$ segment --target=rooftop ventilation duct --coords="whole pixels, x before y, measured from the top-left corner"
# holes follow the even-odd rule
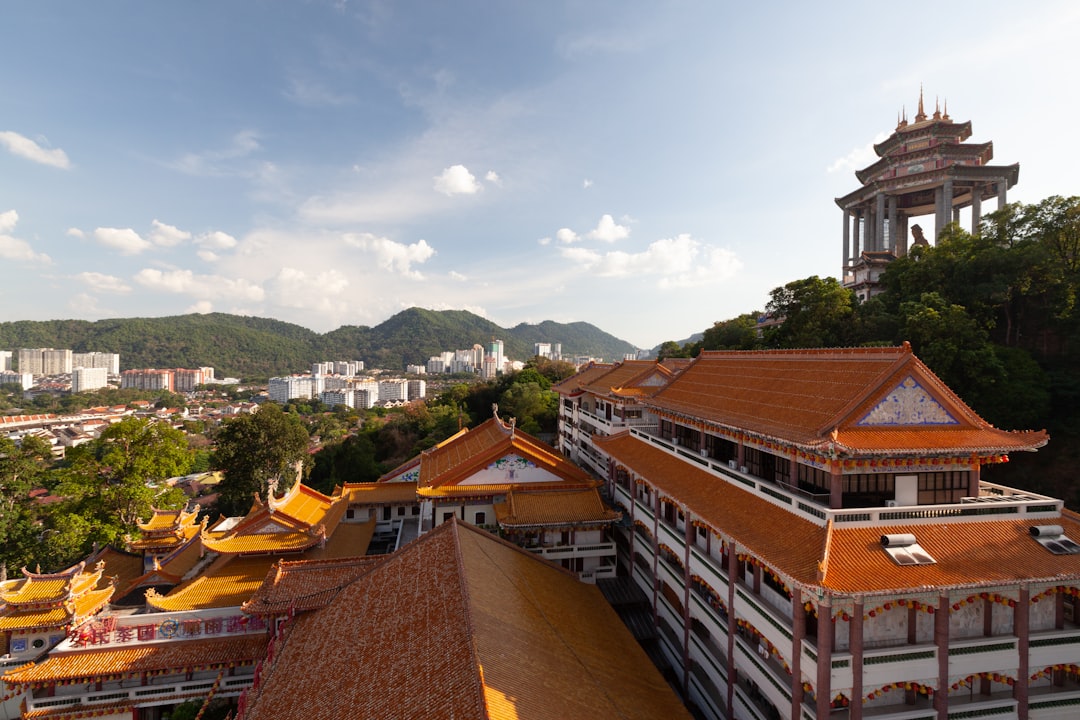
[[[881,545],[885,547],[906,547],[916,544],[916,537],[912,534],[887,534],[881,536],[880,541]]]

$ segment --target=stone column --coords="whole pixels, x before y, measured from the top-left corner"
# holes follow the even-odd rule
[[[886,198],[884,193],[879,192],[876,196],[875,219],[875,250],[881,251],[885,249],[885,232],[886,210]]]
[[[861,250],[860,243],[862,219],[863,215],[862,211],[858,209],[854,211],[853,220],[853,234],[852,259],[853,265],[861,256]]]
[[[1028,717],[1028,688],[1030,673],[1029,651],[1030,647],[1030,590],[1027,585],[1021,585],[1014,613],[1014,632],[1018,639],[1018,649],[1019,661],[1016,681],[1014,687],[1014,698],[1017,702],[1017,715],[1022,718]]]
[[[842,209],[843,223],[843,252],[842,269],[848,268],[852,261],[850,238],[850,218],[848,210]]]
[[[816,714],[818,718],[828,718],[830,714],[831,690],[831,677],[834,628],[830,600],[827,595],[818,605],[818,632],[816,682]]]
[[[864,614],[865,608],[863,598],[856,598],[854,605],[849,630],[849,647],[852,657],[851,663],[853,684],[849,707],[849,714],[850,720],[861,720],[863,707],[862,698],[864,694],[863,677],[863,654]]]
[[[905,215],[901,215],[899,219],[899,227],[897,233],[897,239],[899,251],[899,255],[903,256],[907,254],[908,250],[908,236],[909,232],[908,227],[908,217]]]
[[[1007,178],[1000,178],[998,182],[998,210],[1003,209],[1007,203]]]
[[[942,215],[945,225],[953,220],[954,183],[952,179],[950,177],[944,181],[942,193]],[[937,231],[939,236],[944,227],[944,225]]]
[[[935,197],[935,228],[933,237],[935,241],[942,231],[945,225],[943,211],[943,188],[939,186],[934,189]]]
[[[803,642],[806,636],[806,612],[801,588],[796,588],[792,594],[792,634],[791,661],[790,665],[792,673],[792,704],[790,716],[791,720],[801,720],[801,707],[804,700],[804,694],[801,669],[802,649]]]
[[[939,720],[948,720],[948,693],[949,661],[949,599],[947,594],[939,597],[934,617],[934,638],[937,649],[938,669],[938,677],[934,697],[934,706],[937,711]]]
[[[896,196],[889,196],[888,201],[888,249],[892,251],[896,255],[898,245],[897,228],[898,230],[897,217],[897,200]]]
[[[981,221],[981,199],[982,187],[977,184],[972,187],[972,201],[971,206],[972,218],[971,233],[975,234],[979,232],[979,228]]]

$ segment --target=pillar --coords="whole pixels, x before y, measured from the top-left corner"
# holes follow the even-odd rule
[[[953,220],[954,183],[952,179],[948,178],[944,182],[942,190],[942,215],[945,225]],[[944,225],[937,231],[939,235],[944,228]]]
[[[934,189],[935,199],[935,228],[933,237],[935,241],[944,228],[943,197],[943,187],[939,186]]]
[[[862,598],[857,598],[854,603],[849,630],[849,647],[852,657],[851,664],[853,681],[852,694],[849,705],[849,714],[850,720],[861,720],[863,706],[862,699],[864,695],[863,672],[864,602]]]
[[[806,612],[801,588],[795,588],[792,594],[792,645],[790,655],[791,660],[790,665],[792,673],[792,704],[790,716],[791,720],[801,720],[801,707],[804,701],[804,694],[801,669],[802,650],[803,642],[806,636]]]
[[[685,697],[689,697],[689,685],[691,666],[690,649],[690,635],[692,623],[691,614],[691,587],[692,583],[690,569],[691,549],[696,543],[696,531],[691,514],[688,509],[685,513],[684,536],[683,579],[683,615],[682,619],[683,627],[683,680],[682,691]]]
[[[853,265],[861,256],[860,238],[861,236],[861,226],[863,214],[862,210],[855,210],[853,217],[853,234],[852,259]]]
[[[937,647],[938,675],[933,701],[939,720],[948,720],[948,707],[949,649],[949,598],[946,594],[939,596],[934,617],[934,640]]]
[[[818,605],[818,635],[816,681],[816,714],[818,718],[828,718],[831,711],[830,705],[832,693],[831,688],[832,655],[833,651],[834,629],[830,599],[827,595]]]
[[[843,223],[843,253],[842,268],[845,269],[849,267],[852,262],[851,248],[850,243],[850,216],[848,210],[842,209]]]
[[[1007,178],[1000,178],[998,182],[998,210],[1003,209],[1007,203],[1006,195],[1007,195]]]
[[[897,233],[898,253],[901,256],[907,255],[908,250],[908,237],[909,233],[908,226],[908,217],[905,215],[900,215],[899,220],[899,225]]]
[[[972,218],[971,233],[976,235],[979,231],[979,227],[981,222],[981,201],[982,187],[976,184],[972,189],[972,197],[971,206]]]
[[[734,719],[734,690],[738,680],[738,674],[734,660],[736,631],[735,592],[738,574],[737,544],[730,542],[728,548],[727,572],[728,578],[728,594],[727,598],[728,616],[727,671],[728,681],[726,691],[726,705],[729,719]]]
[[[881,251],[885,249],[885,231],[886,209],[886,198],[884,193],[880,192],[876,196],[875,219],[875,250]]]
[[[969,480],[967,492],[967,497],[979,497],[981,476],[981,465],[977,456],[973,456],[969,472]]]
[[[888,249],[892,251],[896,254],[898,245],[897,238],[897,199],[895,195],[888,198]]]
[[[838,461],[832,463],[830,471],[830,498],[829,505],[830,509],[842,509],[842,503],[843,481],[842,467]]]
[[[1016,681],[1014,687],[1014,698],[1017,702],[1017,715],[1022,718],[1028,717],[1028,688],[1030,673],[1029,651],[1030,647],[1030,630],[1029,626],[1030,612],[1030,589],[1025,585],[1021,585],[1018,598],[1014,612],[1014,632],[1018,639],[1018,651],[1019,661]]]

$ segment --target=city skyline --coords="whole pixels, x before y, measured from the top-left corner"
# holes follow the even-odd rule
[[[871,146],[891,133],[902,111],[912,117],[922,87],[928,109],[947,102],[951,117],[973,122],[973,141],[994,141],[995,163],[1022,165],[1010,202],[1080,193],[1070,173],[1080,150],[1044,126],[1076,115],[1077,100],[1050,83],[1076,65],[1080,10],[1064,3],[980,5],[977,15],[958,5],[909,4],[904,11],[851,4],[730,8],[703,3],[507,6],[317,2],[280,6],[253,2],[151,7],[119,1],[108,6],[16,4],[6,9],[10,37],[0,52],[4,118],[0,125],[0,260],[8,271],[0,293],[0,320],[97,319],[217,311],[277,318],[322,332],[346,325],[376,325],[406,307],[469,310],[500,324],[585,321],[643,348],[686,338],[718,321],[764,307],[771,289],[810,275],[839,276],[841,214],[833,200],[857,187],[853,171],[873,161]]]

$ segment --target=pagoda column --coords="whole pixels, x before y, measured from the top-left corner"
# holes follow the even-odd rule
[[[802,588],[796,588],[792,594],[792,643],[790,655],[791,659],[790,665],[792,674],[792,697],[791,720],[801,720],[801,708],[805,698],[805,692],[801,680],[802,674],[801,663],[803,652],[803,642],[806,637],[806,618],[805,601]]]
[[[933,701],[939,720],[947,720],[948,716],[949,639],[949,598],[947,593],[939,595],[934,618],[934,641],[937,648],[938,676]]]
[[[864,600],[860,597],[855,599],[849,629],[849,650],[852,656],[851,663],[853,683],[849,705],[849,714],[850,720],[862,720],[862,698],[864,694],[863,676],[864,628]]]
[[[897,235],[897,241],[898,255],[903,256],[907,254],[908,250],[908,216],[901,214],[899,218],[899,225]]]
[[[1020,584],[1019,595],[1014,611],[1014,632],[1018,639],[1018,651],[1019,661],[1014,688],[1014,698],[1017,702],[1018,717],[1028,717],[1030,662],[1030,588],[1025,584]]]
[[[828,718],[830,713],[832,660],[833,646],[835,627],[832,615],[831,599],[827,594],[818,604],[818,630],[816,684],[816,713],[818,718]]]
[[[979,232],[979,228],[981,221],[981,200],[982,188],[979,184],[972,187],[972,199],[971,206],[972,218],[971,233],[975,234]]]
[[[861,256],[860,240],[861,230],[861,223],[863,215],[862,211],[857,209],[853,215],[853,234],[852,259],[853,265]]]
[[[943,207],[943,188],[939,186],[934,189],[935,199],[935,223],[934,240],[936,240],[944,228]]]
[[[850,216],[847,209],[842,209],[843,223],[843,251],[842,268],[846,269],[852,262],[850,239]]]
[[[942,192],[942,218],[945,225],[953,220],[953,212],[954,186],[952,178],[949,178],[944,181]],[[943,224],[941,229],[945,229]],[[937,231],[940,235],[941,230]]]
[[[884,250],[886,210],[886,201],[885,194],[879,191],[876,196],[875,211],[875,245],[874,249],[879,251]]]
[[[829,505],[830,509],[842,509],[842,503],[843,479],[842,465],[840,461],[835,460],[831,463],[830,474],[830,496]]]
[[[1003,209],[1007,203],[1006,195],[1007,193],[1007,179],[1003,177],[998,180],[998,210]]]
[[[973,456],[969,472],[969,479],[967,493],[967,497],[979,497],[980,493],[981,471],[981,464],[977,456]]]
[[[895,195],[891,195],[888,199],[888,234],[889,248],[895,255],[897,250],[897,199]]]

